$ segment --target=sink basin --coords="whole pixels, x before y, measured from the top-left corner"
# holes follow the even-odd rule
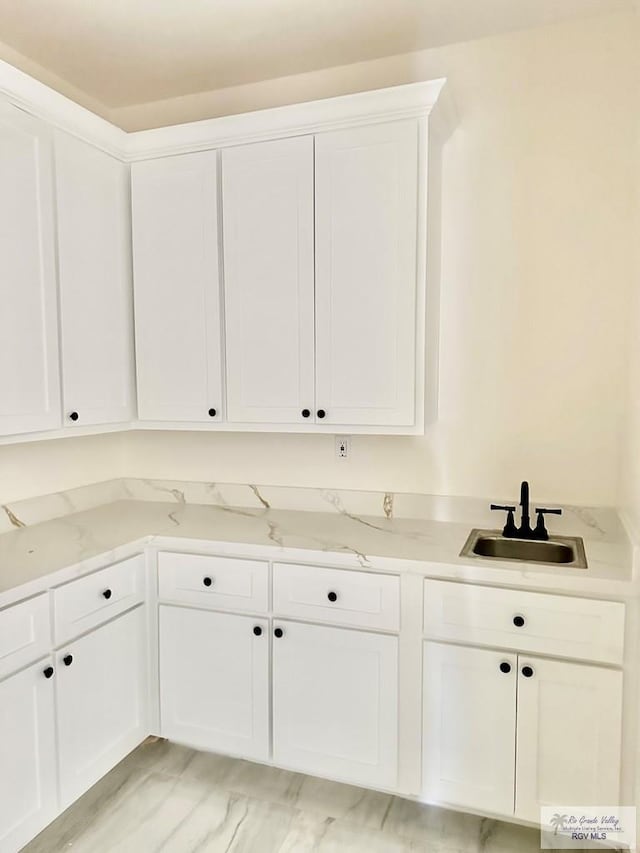
[[[558,564],[566,567],[587,568],[583,540],[578,537],[553,536],[547,541],[525,540],[506,538],[501,535],[500,531],[475,529],[470,534],[460,554],[464,557],[478,557],[493,560],[519,561],[540,564]]]

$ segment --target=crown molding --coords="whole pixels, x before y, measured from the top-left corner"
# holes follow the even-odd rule
[[[275,137],[295,136],[388,120],[429,115],[446,83],[445,77],[435,80],[408,84],[245,113],[149,130],[131,132],[127,139],[127,159],[132,161],[261,141]]]
[[[45,121],[51,126],[75,136],[124,161],[136,161],[260,141],[276,137],[293,136],[390,120],[429,115],[439,98],[445,83],[445,78],[396,86],[234,115],[141,131],[127,132],[6,62],[0,60],[0,95],[19,108]],[[451,122],[452,109],[443,107],[451,98],[443,98],[437,112],[447,113]]]
[[[51,126],[72,134],[120,159],[126,159],[127,133],[101,117],[6,62],[0,60],[0,95],[19,108],[45,121]]]

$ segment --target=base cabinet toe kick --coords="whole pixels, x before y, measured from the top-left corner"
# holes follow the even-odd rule
[[[457,809],[524,823],[538,823],[541,805],[611,805],[634,802],[623,764],[636,730],[625,716],[634,704],[623,691],[630,639],[624,603],[349,568],[287,561],[285,550],[278,560],[229,556],[158,549],[158,544],[123,561],[109,564],[0,610],[0,853],[15,853],[151,734],[202,749]]]

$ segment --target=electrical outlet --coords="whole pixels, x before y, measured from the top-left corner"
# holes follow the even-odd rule
[[[339,459],[348,459],[350,455],[350,436],[336,436],[335,443],[335,447],[336,457]]]

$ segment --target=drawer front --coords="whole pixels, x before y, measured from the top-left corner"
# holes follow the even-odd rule
[[[426,579],[424,586],[424,631],[427,636],[434,639],[466,642],[474,644],[507,647],[513,649],[621,665],[623,658],[625,604],[505,589],[491,588]]]
[[[0,611],[0,679],[45,655],[51,650],[49,596],[45,593]]]
[[[159,596],[161,601],[189,604],[210,609],[242,612],[263,613],[268,611],[268,562],[226,557],[160,552],[158,556]]]
[[[105,568],[53,590],[54,608],[55,642],[59,645],[112,618],[144,600],[145,594],[145,559],[143,553]]]
[[[275,563],[274,567],[273,584],[273,610],[276,615],[294,617],[322,622],[397,631],[400,625],[399,590],[399,578],[395,576],[318,567]]]

